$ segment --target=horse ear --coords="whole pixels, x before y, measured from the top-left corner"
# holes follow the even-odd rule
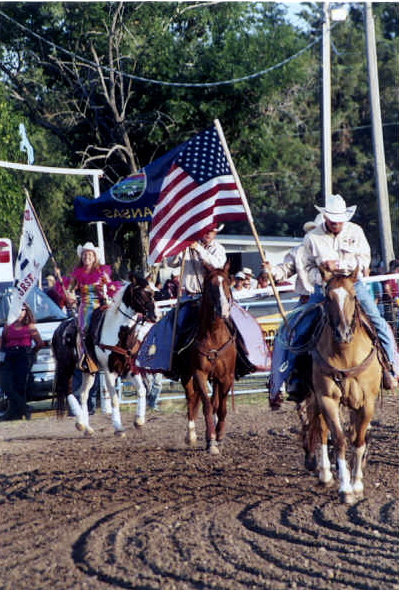
[[[332,277],[333,276],[333,272],[328,269],[322,262],[318,267],[323,281],[327,283]]]
[[[224,266],[224,269],[223,269],[226,274],[229,275],[230,267],[231,265],[230,260],[227,260],[227,261]]]

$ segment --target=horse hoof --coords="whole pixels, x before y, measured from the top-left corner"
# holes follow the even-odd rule
[[[85,431],[85,427],[84,424],[77,422],[75,423],[75,427],[79,432],[83,432]]]
[[[307,454],[306,452],[305,457],[304,465],[307,470],[311,472],[315,472],[317,469],[317,461],[315,456],[308,453]]]
[[[126,433],[124,429],[118,429],[120,430],[115,430],[114,435],[117,437],[122,438],[126,438]]]
[[[138,429],[140,429],[144,426],[145,422],[145,420],[143,418],[137,417],[134,422],[134,426]]]
[[[339,496],[340,500],[341,503],[351,505],[355,503],[356,501],[355,494],[354,496],[353,492],[340,492]]]
[[[208,445],[208,453],[212,455],[219,455],[220,453],[218,446],[216,442],[217,441],[210,441],[210,442]]]
[[[93,429],[90,427],[86,427],[84,431],[84,436],[87,438],[93,437],[95,433]]]

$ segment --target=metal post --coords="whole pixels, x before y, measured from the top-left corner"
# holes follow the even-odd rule
[[[364,7],[364,14],[366,33],[366,49],[368,70],[370,105],[371,113],[376,186],[378,198],[378,207],[381,245],[382,255],[386,269],[388,271],[389,262],[394,258],[394,254],[387,183],[385,157],[381,116],[376,48],[375,31],[371,3],[367,2]]]
[[[330,15],[329,2],[324,2],[323,7],[322,47],[322,190],[325,202],[327,198],[332,192],[332,159],[331,136],[331,58],[330,35]]]
[[[104,246],[103,227],[103,222],[98,221],[100,222],[96,222],[97,231],[98,245],[100,252],[100,260],[102,264],[105,264],[105,250]],[[94,198],[98,198],[100,196],[99,179],[99,175],[93,175],[94,194]]]

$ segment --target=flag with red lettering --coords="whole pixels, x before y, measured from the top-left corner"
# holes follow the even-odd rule
[[[158,178],[162,175],[159,197],[154,210],[150,232],[149,261],[151,265],[161,261],[163,257],[174,256],[199,239],[216,224],[227,221],[248,220],[241,197],[215,126],[212,127],[196,135],[180,146],[162,157],[145,169],[152,167],[156,164]]]
[[[14,282],[8,318],[8,324],[12,323],[18,318],[23,304],[28,294],[31,290],[38,282],[42,269],[51,254],[47,241],[44,236],[32,204],[28,196],[25,205],[22,233],[20,240],[19,251],[15,265],[14,276]]]

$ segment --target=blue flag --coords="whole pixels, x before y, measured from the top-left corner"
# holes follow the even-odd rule
[[[124,223],[136,223],[142,221],[151,221],[164,177],[174,161],[178,156],[182,146],[179,146],[140,170],[137,174],[133,174],[111,188],[96,199],[81,197],[75,198],[74,205],[75,217],[80,221],[90,222],[97,221],[103,221],[112,226],[118,226]]]

